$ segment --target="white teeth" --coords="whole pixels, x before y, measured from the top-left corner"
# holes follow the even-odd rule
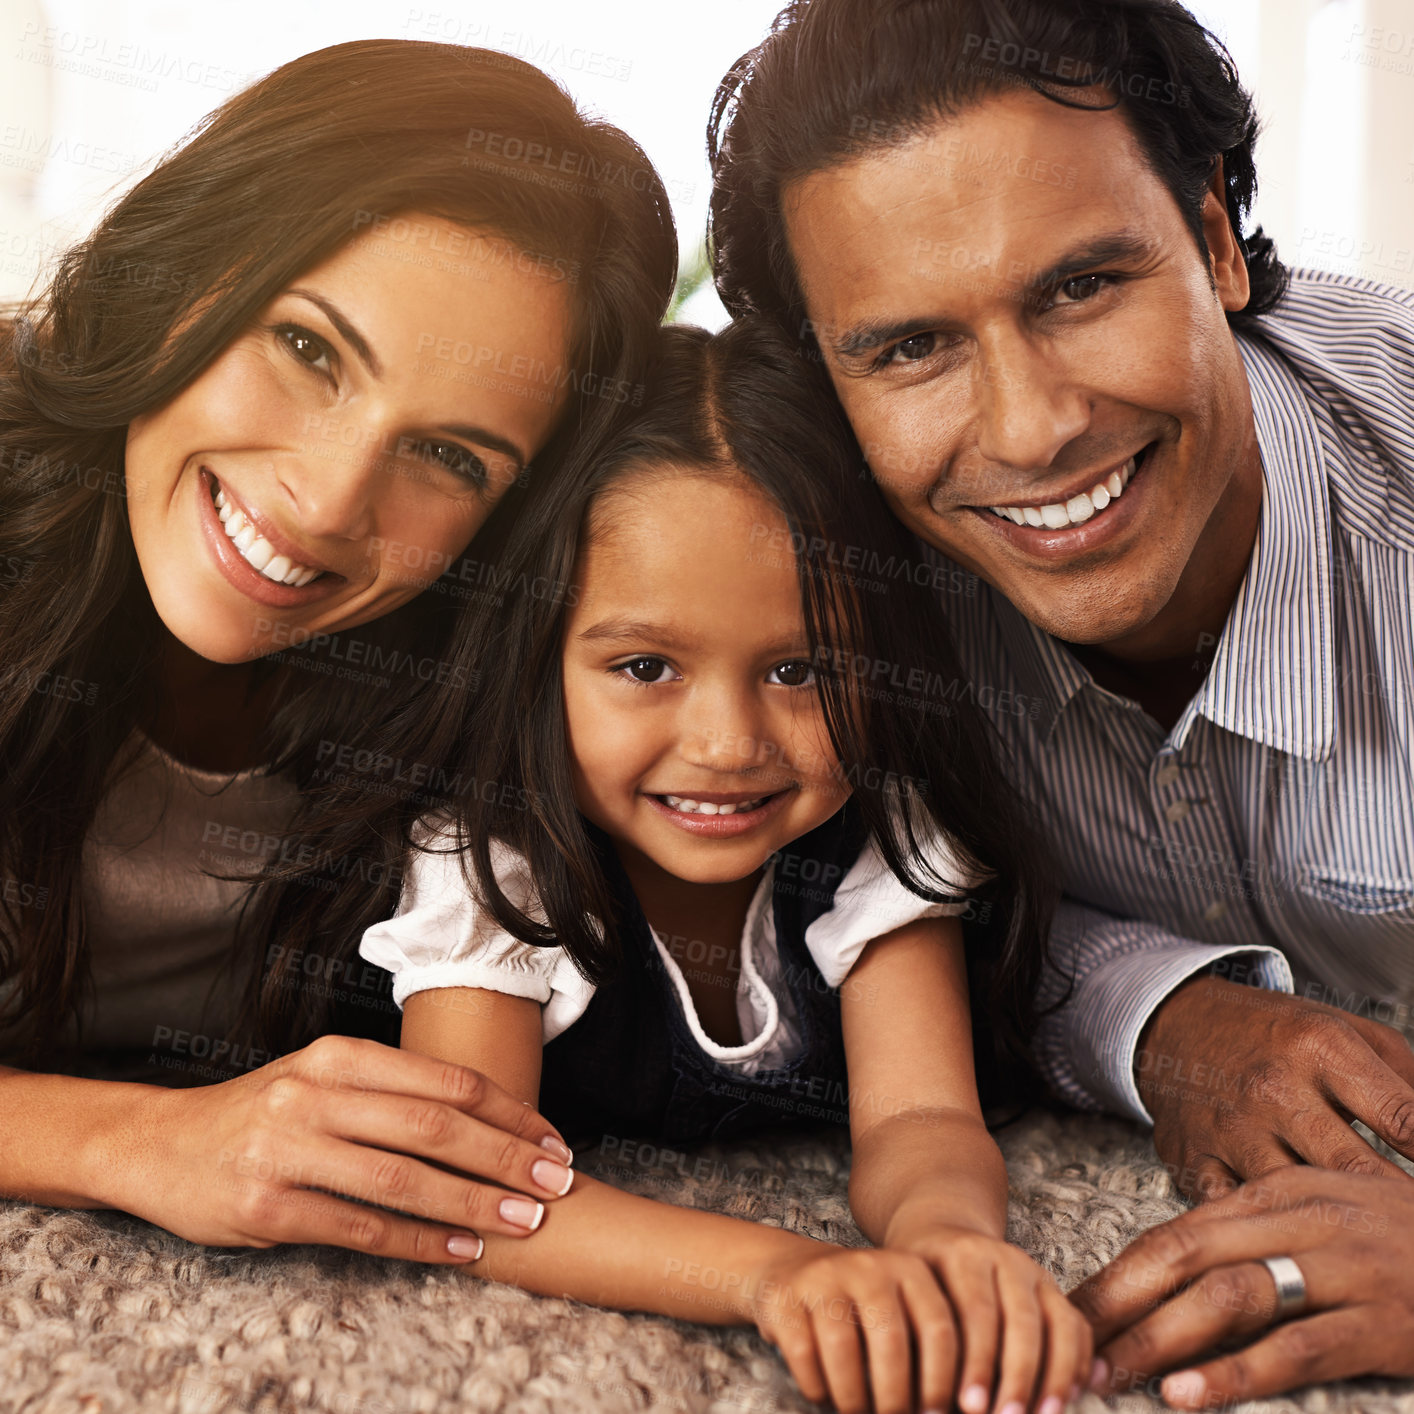
[[[759,806],[764,797],[733,804],[718,804],[668,795],[664,795],[663,799],[670,808],[681,813],[697,813],[705,815],[728,815],[753,810]]]
[[[1020,507],[992,506],[991,510],[999,516],[1011,519],[1015,524],[1058,529],[1085,523],[1121,495],[1136,471],[1136,458],[1131,458],[1120,471],[1113,472],[1102,482],[1097,484],[1087,493],[1080,493],[1065,502],[1038,507]]]
[[[296,564],[288,556],[276,553],[274,546],[259,533],[243,512],[231,505],[223,490],[218,490],[213,499],[225,531],[235,547],[251,566],[273,582],[298,587],[311,583],[322,571]]]

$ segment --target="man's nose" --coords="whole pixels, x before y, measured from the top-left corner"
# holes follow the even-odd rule
[[[995,334],[984,342],[977,375],[978,451],[987,461],[1020,469],[1049,467],[1064,448],[1087,430],[1092,416],[1089,395],[1074,383],[1064,362],[1052,349],[1017,329]]]

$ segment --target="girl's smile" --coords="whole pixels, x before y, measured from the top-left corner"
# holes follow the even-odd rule
[[[786,806],[790,793],[790,788],[772,792],[759,792],[753,795],[700,792],[694,797],[649,793],[646,798],[676,826],[696,836],[717,839],[738,837],[758,827]]]

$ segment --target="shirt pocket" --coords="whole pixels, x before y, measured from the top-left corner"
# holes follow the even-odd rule
[[[1298,872],[1296,881],[1298,889],[1307,899],[1348,914],[1395,921],[1406,920],[1414,927],[1414,880],[1373,878],[1367,874],[1313,865],[1302,865]]]

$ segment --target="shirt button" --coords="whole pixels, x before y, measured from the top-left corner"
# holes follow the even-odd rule
[[[1204,921],[1211,924],[1220,921],[1228,911],[1228,904],[1224,901],[1219,900],[1210,904],[1203,914]]]
[[[1172,802],[1164,809],[1165,818],[1171,823],[1178,823],[1185,819],[1192,809],[1191,801],[1180,799]]]
[[[1156,775],[1156,783],[1161,787],[1167,787],[1173,785],[1179,778],[1181,774],[1181,768],[1172,762],[1159,769]]]

